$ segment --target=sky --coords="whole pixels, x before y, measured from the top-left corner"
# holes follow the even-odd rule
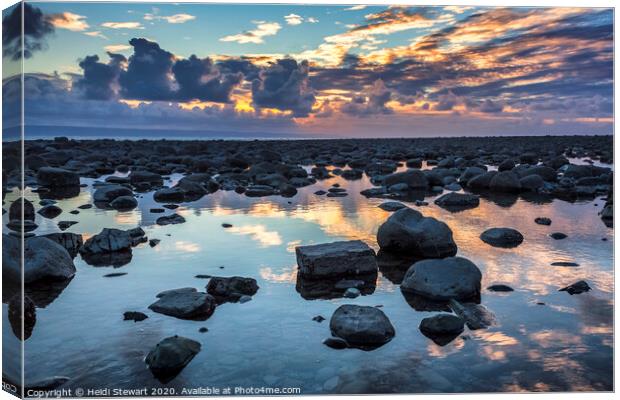
[[[277,134],[294,137],[399,137],[577,134],[611,134],[613,130],[613,9],[596,8],[522,8],[367,6],[106,3],[25,3],[25,45],[23,57],[19,44],[20,9],[10,8],[3,11],[3,64],[7,72],[23,61],[26,126],[58,126],[92,128],[209,132],[224,136]],[[2,85],[5,98],[19,91],[18,81],[5,72]],[[3,114],[15,112],[6,101]]]

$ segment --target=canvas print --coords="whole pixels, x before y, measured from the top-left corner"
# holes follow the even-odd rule
[[[613,8],[384,5],[353,5],[27,1],[3,9],[2,248],[3,390],[19,397],[217,396],[613,391],[613,233],[613,23]]]

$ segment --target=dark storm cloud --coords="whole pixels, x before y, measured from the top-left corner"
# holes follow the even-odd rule
[[[385,105],[392,99],[392,91],[387,88],[381,80],[376,80],[367,94],[354,97],[351,102],[347,103],[342,106],[342,111],[347,114],[362,117],[380,114],[390,114],[394,111]]]
[[[102,100],[109,100],[115,98],[115,88],[118,84],[118,80],[122,70],[122,65],[128,60],[122,55],[118,54],[108,53],[110,60],[107,64],[100,63],[98,55],[88,56],[79,62],[79,66],[83,69],[83,76],[76,80],[76,89],[83,91],[84,96],[89,99]]]
[[[180,101],[187,101],[195,99],[224,103],[230,102],[230,94],[233,88],[243,81],[243,74],[239,72],[235,73],[221,74],[218,69],[214,66],[210,58],[200,59],[193,54],[189,59],[177,61],[172,68],[173,73],[179,88],[176,94],[176,98]]]
[[[47,48],[46,37],[54,33],[54,27],[48,18],[43,14],[41,10],[24,2],[23,7],[24,16],[23,21],[24,27],[24,43],[23,54],[24,58],[31,58],[34,52]],[[4,17],[2,22],[3,36],[3,57],[9,57],[16,61],[22,57],[21,37],[22,33],[22,3],[18,3],[9,14]]]
[[[314,93],[308,84],[308,64],[305,60],[299,63],[293,59],[280,59],[263,70],[260,75],[260,79],[255,79],[252,83],[252,88],[253,104],[259,108],[273,108],[284,111],[292,111],[294,116],[299,117],[304,117],[309,114],[315,101]]]

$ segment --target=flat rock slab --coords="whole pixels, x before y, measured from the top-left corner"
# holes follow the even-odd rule
[[[357,240],[346,241],[296,247],[296,255],[300,273],[304,275],[317,278],[376,273],[378,269],[375,252],[368,245],[361,241]]]
[[[178,290],[172,290],[158,294],[159,300],[149,306],[150,309],[156,312],[181,319],[200,320],[206,320],[211,316],[216,306],[216,300],[210,295],[203,292],[198,292],[192,288],[185,288]]]
[[[342,305],[333,314],[330,321],[330,329],[333,336],[343,339],[347,343],[349,347],[356,347],[365,350],[371,350],[387,343],[395,336],[395,329],[386,315],[379,309],[375,307],[352,305]]]
[[[155,377],[164,383],[168,382],[178,375],[187,364],[200,352],[201,348],[200,343],[190,339],[178,336],[172,336],[164,339],[155,346],[148,354],[145,361]]]

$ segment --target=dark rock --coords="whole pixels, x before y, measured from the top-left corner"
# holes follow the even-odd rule
[[[314,317],[313,316],[312,320],[317,322],[320,323],[326,319],[323,316],[319,315],[318,315]]]
[[[379,228],[377,235],[377,241],[382,250],[399,253],[414,255],[423,258],[439,258],[456,255],[457,247],[453,239],[451,230],[446,224],[431,217],[425,217],[419,212],[409,208],[404,208],[393,213]]]
[[[442,346],[450,342],[464,331],[464,321],[460,318],[451,314],[439,314],[432,317],[423,318],[419,326],[420,331],[426,336],[432,340],[438,345]]]
[[[515,173],[508,171],[499,172],[493,176],[489,184],[489,188],[494,191],[499,192],[506,192],[510,193],[519,192],[521,189],[521,184],[518,177]]]
[[[340,338],[332,337],[328,338],[323,341],[323,344],[331,348],[336,349],[344,349],[348,347],[348,345],[346,341]]]
[[[203,292],[198,292],[192,288],[182,288],[184,289],[166,291],[158,295],[159,299],[148,307],[156,312],[182,319],[201,320],[206,320],[211,316],[216,306],[216,300],[210,295]]]
[[[414,169],[403,172],[396,173],[388,175],[383,179],[383,185],[387,187],[402,183],[406,184],[409,189],[426,189],[428,186],[428,181],[426,175],[422,171]]]
[[[586,292],[587,292],[591,289],[588,284],[588,283],[582,280],[561,289],[558,290],[561,291],[565,291],[569,293],[570,295],[579,294]]]
[[[37,181],[38,185],[43,186],[54,187],[77,186],[80,184],[79,177],[76,173],[63,169],[59,168],[49,167],[43,167],[38,170],[37,175]]]
[[[161,225],[179,224],[185,222],[185,218],[180,215],[176,214],[171,214],[171,215],[159,217],[156,221],[157,225]]]
[[[408,207],[404,204],[399,202],[392,201],[388,201],[381,204],[377,206],[385,211],[391,212],[399,210]]]
[[[555,232],[548,235],[552,238],[556,240],[560,240],[564,239],[568,237],[566,234],[559,232]]]
[[[127,275],[127,273],[125,272],[120,272],[116,273],[111,273],[103,275],[103,277],[118,277]]]
[[[572,262],[552,262],[551,265],[553,266],[572,267],[578,267],[579,265],[578,263]]]
[[[27,199],[19,198],[13,201],[9,209],[9,220],[22,220],[22,210],[23,212],[23,219],[29,221],[35,221],[35,212],[33,204]],[[23,201],[23,207],[21,206]]]
[[[150,239],[149,242],[150,247],[154,247],[158,244],[160,243],[160,239]]]
[[[350,241],[337,242],[315,245],[296,247],[296,256],[300,274],[317,278],[320,277],[334,277],[359,274],[376,273],[377,269],[377,264],[375,258],[375,252],[367,245],[363,242],[358,240]]]
[[[521,233],[514,229],[510,228],[490,228],[482,233],[479,238],[486,243],[495,247],[500,247],[509,248],[516,247],[522,243],[524,239]]]
[[[475,264],[467,259],[460,257],[450,257],[442,259],[432,259],[420,261],[413,264],[407,272],[401,285],[401,290],[422,296],[434,301],[446,301],[451,299],[464,300],[478,299],[480,296],[480,290],[482,274]]]
[[[451,192],[447,194],[443,195],[435,200],[435,204],[441,207],[450,211],[459,211],[477,207],[479,204],[479,197],[475,195],[471,194],[464,194]]]
[[[226,302],[238,302],[242,296],[253,296],[257,292],[259,288],[255,279],[234,276],[232,277],[212,277],[206,288],[207,292],[215,298],[218,304]]]
[[[552,221],[551,219],[544,217],[538,217],[534,220],[536,224],[548,226],[551,225]]]
[[[106,185],[98,188],[93,194],[93,201],[97,203],[110,203],[115,199],[122,196],[133,196],[132,190],[124,186],[116,185]]]
[[[78,221],[60,221],[57,225],[61,231],[64,231],[70,227],[78,223]]]
[[[176,377],[182,370],[199,352],[201,348],[201,344],[193,340],[175,335],[175,336],[166,338],[159,342],[156,347],[151,350],[146,357],[145,362],[149,367],[154,376],[163,383],[167,383]]]
[[[164,188],[160,189],[155,192],[153,197],[156,202],[164,203],[167,202],[183,202],[185,198],[185,191],[177,186],[172,188]]]
[[[487,286],[487,290],[495,292],[511,292],[515,290],[506,285],[500,284],[495,284],[497,285],[492,285],[488,287]]]
[[[333,336],[343,339],[349,346],[369,350],[379,347],[390,341],[395,336],[395,330],[387,316],[382,311],[375,307],[352,305],[341,305],[333,314],[330,321],[330,329]]]
[[[138,204],[137,200],[132,196],[119,196],[113,200],[110,204],[112,208],[117,210],[126,211],[134,209]]]
[[[40,211],[36,212],[45,218],[51,219],[55,218],[61,214],[63,210],[59,207],[55,205],[48,205],[38,210]]]
[[[41,236],[56,242],[64,247],[72,258],[76,256],[83,243],[82,235],[73,233],[66,232],[54,233]]]
[[[148,318],[148,316],[142,312],[128,311],[129,312],[124,312],[124,320],[132,320],[135,322],[139,322],[144,320]]]
[[[100,233],[93,236],[86,241],[80,249],[80,253],[83,255],[88,255],[114,252],[130,250],[131,249],[132,239],[131,235],[126,231],[116,229],[104,228]]]
[[[34,302],[26,295],[22,298],[21,294],[15,294],[8,302],[8,318],[12,331],[17,338],[23,341],[28,339],[32,334],[36,321],[36,310]],[[22,327],[23,329],[23,338],[22,335]],[[22,311],[22,303],[24,307]]]

